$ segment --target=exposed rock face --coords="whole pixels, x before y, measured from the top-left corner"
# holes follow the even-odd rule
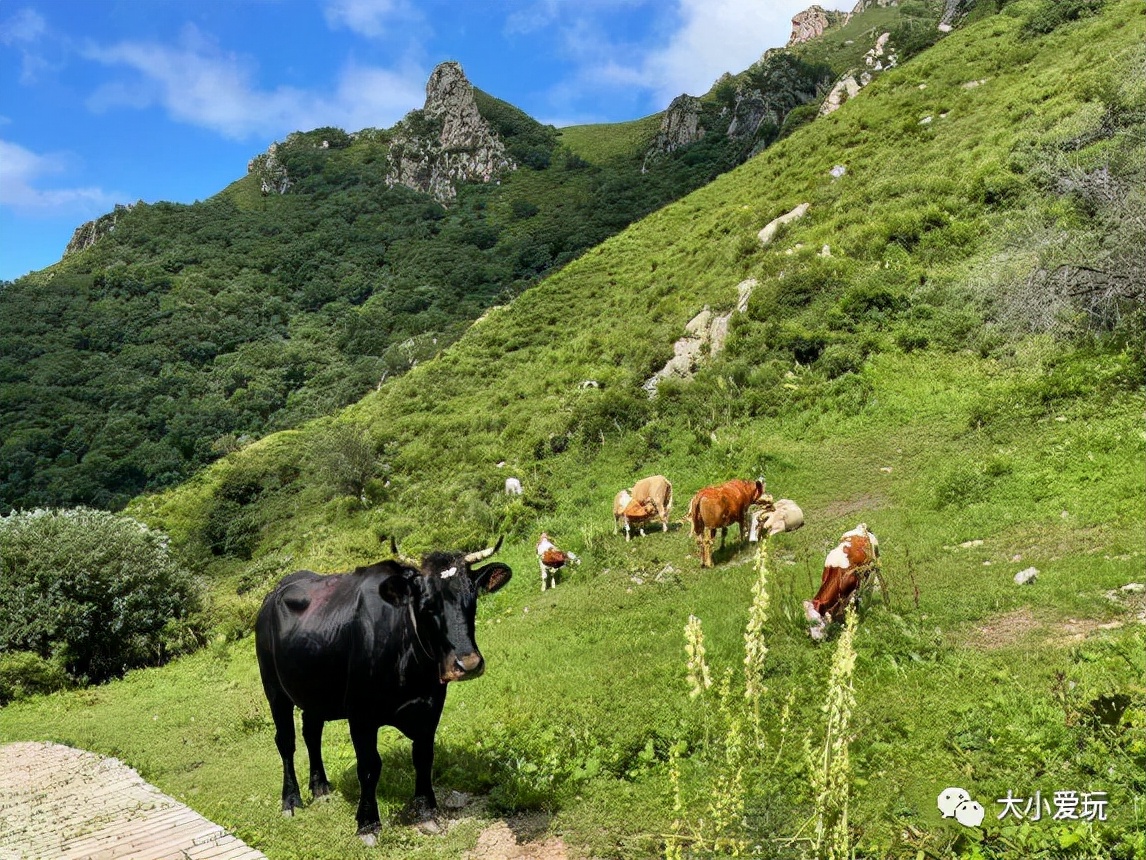
[[[728,335],[730,320],[734,314],[746,312],[752,291],[759,284],[755,278],[749,278],[738,285],[738,298],[736,310],[717,316],[706,305],[685,327],[685,336],[674,342],[674,354],[665,365],[641,385],[651,397],[655,396],[660,382],[666,378],[691,379],[706,355],[711,358],[723,350]]]
[[[825,31],[846,21],[846,16],[839,12],[825,10],[818,5],[813,5],[806,10],[797,14],[792,20],[792,31],[786,47],[791,47],[821,36]]]
[[[252,174],[259,180],[261,192],[265,195],[273,193],[280,194],[286,194],[292,184],[286,169],[278,157],[278,143],[272,143],[267,152],[259,155],[250,160],[247,167],[248,175]]]
[[[761,244],[765,246],[771,242],[782,225],[801,219],[805,215],[810,207],[810,203],[802,203],[789,212],[782,215],[774,219],[758,232],[758,238]]]
[[[661,126],[645,157],[642,172],[647,171],[650,160],[669,153],[698,141],[704,136],[705,132],[700,126],[701,106],[700,99],[683,93],[673,100],[662,119]]]
[[[430,194],[441,202],[448,202],[456,197],[458,182],[491,182],[504,171],[516,169],[516,165],[508,155],[503,142],[479,113],[472,86],[457,62],[439,64],[429,78],[425,105],[421,111],[413,111],[397,126],[390,150],[390,164],[386,181],[391,185],[401,185]]]
[[[893,68],[897,65],[897,57],[889,43],[891,33],[883,32],[876,40],[872,48],[865,53],[864,58],[866,69],[861,71],[853,69],[840,78],[821,104],[819,115],[824,116],[837,110],[846,100],[855,96],[861,88],[870,83],[876,73]]]
[[[940,31],[949,32],[953,27],[957,20],[967,14],[975,4],[975,0],[946,0],[943,14],[939,26]]]
[[[116,204],[113,211],[83,224],[76,229],[64,252],[64,257],[83,251],[114,231],[118,219],[121,215],[134,208],[135,204]]]

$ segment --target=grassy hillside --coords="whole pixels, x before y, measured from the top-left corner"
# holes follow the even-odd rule
[[[205,578],[212,645],[171,665],[94,689],[15,704],[0,711],[0,739],[48,738],[119,756],[161,787],[275,857],[457,857],[472,847],[486,816],[527,810],[588,857],[807,856],[817,821],[838,820],[844,786],[849,843],[861,857],[1141,857],[1146,851],[1138,818],[1145,793],[1143,602],[1120,587],[1141,579],[1146,501],[1141,295],[1101,291],[1092,269],[1139,284],[1142,169],[1144,16],[1139,2],[1112,0],[1046,29],[1047,2],[1015,0],[885,75],[833,115],[800,128],[748,163],[624,230],[474,325],[458,342],[338,415],[255,443],[166,494],[136,500],[129,512],[167,531]],[[426,837],[396,822],[369,852],[353,839],[354,762],[343,725],[328,729],[328,767],[342,797],[285,821],[278,813],[279,768],[247,630],[263,594],[281,573],[304,566],[331,572],[381,557],[392,533],[408,555],[439,545],[475,547],[502,533],[516,578],[479,608],[478,637],[490,671],[451,692],[440,732],[436,787],[488,797],[487,812],[458,822],[445,837]],[[728,547],[705,572],[683,527],[626,543],[611,533],[614,491],[657,471],[673,480],[678,517],[696,488],[728,478],[766,475],[771,492],[798,500],[808,525],[772,541],[766,560]],[[891,602],[869,604],[855,632],[854,707],[835,710],[850,756],[837,762],[835,790],[815,781],[833,665],[846,666],[839,635],[817,647],[805,635],[800,602],[815,593],[825,551],[861,520],[880,537]],[[686,323],[704,307],[731,311],[746,277],[758,280],[746,313],[734,315],[727,347],[688,381],[665,381],[651,400],[639,386],[670,357]],[[996,800],[1008,793],[1108,792],[1107,822],[998,819]],[[395,819],[413,789],[407,741],[384,731],[380,807]],[[542,528],[585,559],[557,590],[540,594],[532,546]],[[690,698],[684,629],[691,615],[700,618],[715,687]],[[957,784],[986,807],[982,829],[940,819],[936,794]],[[350,493],[328,453],[364,447],[374,456]],[[807,201],[810,211],[763,247],[756,235],[767,222]],[[745,672],[744,629],[762,619],[765,654]],[[522,498],[501,493],[507,474],[522,478]],[[1038,580],[1018,587],[1015,572],[1034,566]],[[745,698],[746,676],[767,690]]]

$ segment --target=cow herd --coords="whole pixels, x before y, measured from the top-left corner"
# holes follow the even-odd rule
[[[685,521],[697,544],[702,568],[712,567],[716,531],[720,531],[722,549],[725,544],[728,528],[738,525],[740,545],[798,529],[804,525],[804,514],[799,505],[791,499],[775,499],[767,493],[763,477],[753,481],[736,479],[702,488],[691,499]],[[845,608],[858,597],[865,586],[878,583],[880,589],[886,589],[879,572],[879,544],[864,522],[845,534],[825,558],[820,588],[813,599],[803,602],[811,639],[821,641],[826,635],[828,623],[839,618]],[[634,527],[643,537],[648,524],[659,521],[663,531],[668,531],[668,518],[672,503],[672,484],[662,475],[653,475],[637,481],[633,487],[619,491],[613,501],[614,535],[624,530],[626,541],[631,541]],[[556,572],[576,555],[557,549],[548,534],[543,533],[537,546],[542,578],[542,590],[556,584]]]
[[[322,729],[327,721],[347,719],[361,788],[357,813],[358,834],[370,845],[381,825],[375,796],[382,763],[377,751],[378,729],[389,724],[411,739],[415,774],[414,809],[423,819],[434,823],[437,804],[431,781],[435,737],[449,683],[475,678],[484,672],[484,660],[475,641],[476,600],[480,595],[497,591],[510,580],[512,569],[499,561],[476,566],[500,549],[500,540],[493,547],[472,552],[431,552],[418,562],[400,557],[331,576],[302,570],[285,577],[266,597],[256,620],[255,647],[262,682],[275,728],[275,743],[283,763],[282,810],[288,816],[303,804],[294,765],[296,707],[302,711],[302,734],[309,756],[309,791],[316,800],[332,792],[321,754]],[[736,523],[740,543],[798,529],[804,524],[803,510],[791,499],[774,500],[760,480],[733,480],[701,489],[690,499],[686,521],[698,547],[702,567],[713,567],[713,546],[718,529],[723,547],[728,528]],[[863,523],[846,533],[826,557],[819,592],[803,604],[811,638],[818,641],[871,581],[878,581],[878,541]],[[613,507],[615,534],[623,529],[627,541],[656,521],[668,532],[673,486],[663,475],[653,475],[616,494]],[[581,561],[572,551],[562,550],[544,531],[535,547],[544,591],[556,584],[558,571]]]

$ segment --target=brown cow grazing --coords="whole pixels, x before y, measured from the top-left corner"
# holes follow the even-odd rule
[[[810,624],[809,635],[818,642],[826,637],[828,621],[836,621],[868,577],[874,573],[878,575],[876,567],[879,555],[879,547],[877,537],[869,531],[865,523],[860,523],[857,528],[845,533],[837,546],[828,553],[825,560],[820,589],[812,600],[804,602],[805,615]]]
[[[644,525],[658,518],[662,525],[662,531],[668,532],[668,519],[672,504],[672,485],[663,475],[655,475],[639,480],[631,490],[631,500],[623,512],[623,517],[627,540],[631,539],[631,525],[637,525],[641,535],[644,536]]]
[[[713,567],[712,548],[717,528],[721,529],[721,545],[723,548],[728,528],[734,523],[738,524],[740,544],[744,542],[747,532],[746,523],[750,506],[764,494],[765,485],[763,479],[758,479],[754,482],[739,479],[735,479],[717,486],[709,486],[698,491],[691,501],[688,514],[691,535],[697,539],[701,557],[701,567]]]

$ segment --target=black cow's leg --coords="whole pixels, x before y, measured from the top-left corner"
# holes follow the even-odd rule
[[[273,695],[268,691],[268,699],[275,727],[275,743],[282,760],[283,768],[282,809],[285,815],[293,815],[294,809],[302,807],[302,801],[294,765],[295,739],[294,714],[294,704],[283,694]]]
[[[357,772],[361,792],[356,816],[359,834],[364,835],[376,832],[380,829],[381,825],[376,795],[381,769],[381,758],[377,750],[378,726],[350,719],[350,733],[357,760]]]
[[[428,809],[432,810],[437,808],[437,803],[432,784],[432,770],[434,758],[434,738],[435,734],[433,730],[417,735],[412,740],[412,759],[416,777],[415,788],[415,806],[424,806]]]
[[[332,790],[325,771],[322,755],[321,743],[324,721],[304,711],[302,715],[302,734],[306,745],[310,763],[310,776],[309,787],[313,797],[317,800],[330,794]]]

